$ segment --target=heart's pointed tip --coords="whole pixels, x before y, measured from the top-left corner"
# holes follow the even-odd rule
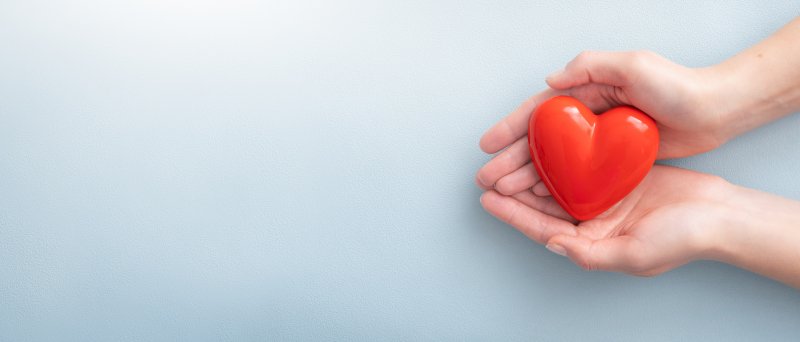
[[[565,211],[571,216],[577,220],[581,222],[586,221],[593,219],[599,215],[601,213],[590,213],[576,212],[570,208],[571,209],[569,209],[565,207]]]

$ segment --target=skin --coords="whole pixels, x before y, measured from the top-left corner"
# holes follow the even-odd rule
[[[747,131],[800,110],[800,26],[799,17],[762,42],[715,66],[691,69],[674,63],[652,52],[583,52],[561,70],[546,78],[550,88],[530,98],[485,133],[480,142],[481,149],[495,156],[476,174],[476,183],[486,191],[481,197],[481,203],[487,211],[558,254],[566,256],[585,269],[617,271],[642,276],[656,275],[695,260],[708,259],[729,263],[800,288],[800,203],[732,184],[718,177],[667,166],[656,166],[633,192],[611,209],[592,220],[578,222],[565,213],[550,196],[531,164],[527,144],[527,124],[536,105],[560,93],[576,97],[597,113],[622,104],[632,105],[645,111],[658,122],[660,134],[659,158],[679,158],[709,151]]]

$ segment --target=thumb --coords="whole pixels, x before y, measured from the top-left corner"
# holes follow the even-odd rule
[[[630,236],[621,236],[597,240],[592,240],[582,236],[557,235],[551,238],[547,243],[547,248],[559,254],[569,257],[574,263],[587,270],[600,270],[628,272],[632,270],[632,266],[638,264],[639,257],[632,253],[634,242]]]
[[[641,69],[641,65],[652,57],[653,53],[641,51],[629,52],[584,51],[567,64],[565,68],[547,77],[546,81],[551,88],[562,90],[590,83],[597,83],[615,86],[628,86],[634,77]]]

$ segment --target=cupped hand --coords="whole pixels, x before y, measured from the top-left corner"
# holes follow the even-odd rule
[[[532,187],[537,195],[547,195],[547,191],[530,162],[526,136],[530,116],[538,104],[556,95],[570,95],[580,100],[598,114],[618,105],[632,105],[644,111],[658,122],[660,137],[658,159],[682,157],[704,152],[718,147],[730,138],[722,115],[715,107],[715,102],[709,94],[713,91],[710,79],[714,77],[709,69],[692,69],[674,63],[654,53],[647,51],[630,52],[583,52],[566,65],[565,69],[547,77],[547,83],[551,88],[528,99],[516,110],[489,129],[481,139],[480,146],[487,154],[504,150],[479,170],[476,181],[484,189],[494,188],[502,194],[511,195]]]
[[[731,184],[718,177],[673,167],[656,165],[634,191],[616,205],[596,218],[578,223],[562,210],[552,197],[537,196],[526,190],[511,196],[505,196],[493,190],[486,191],[481,198],[482,205],[488,212],[519,230],[533,240],[546,245],[551,251],[568,257],[584,269],[617,271],[642,276],[656,275],[694,260],[712,257],[724,216],[729,210],[725,200],[732,188]]]

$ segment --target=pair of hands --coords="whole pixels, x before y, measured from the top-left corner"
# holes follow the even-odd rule
[[[616,271],[645,276],[656,275],[696,259],[715,258],[721,219],[731,210],[727,200],[737,188],[719,177],[676,168],[657,165],[633,192],[612,208],[592,220],[578,222],[564,211],[549,194],[530,161],[527,140],[527,129],[530,116],[538,104],[556,95],[563,94],[579,99],[595,112],[600,113],[618,105],[632,105],[646,112],[658,122],[660,137],[658,159],[684,157],[712,150],[738,134],[743,129],[731,124],[725,106],[730,101],[716,98],[722,78],[714,68],[692,69],[681,66],[649,51],[631,52],[584,52],[546,80],[551,88],[528,99],[520,107],[491,128],[481,139],[480,148],[487,153],[499,153],[478,171],[476,182],[486,191],[481,197],[482,206],[489,212],[554,252],[568,257],[583,268]]]

